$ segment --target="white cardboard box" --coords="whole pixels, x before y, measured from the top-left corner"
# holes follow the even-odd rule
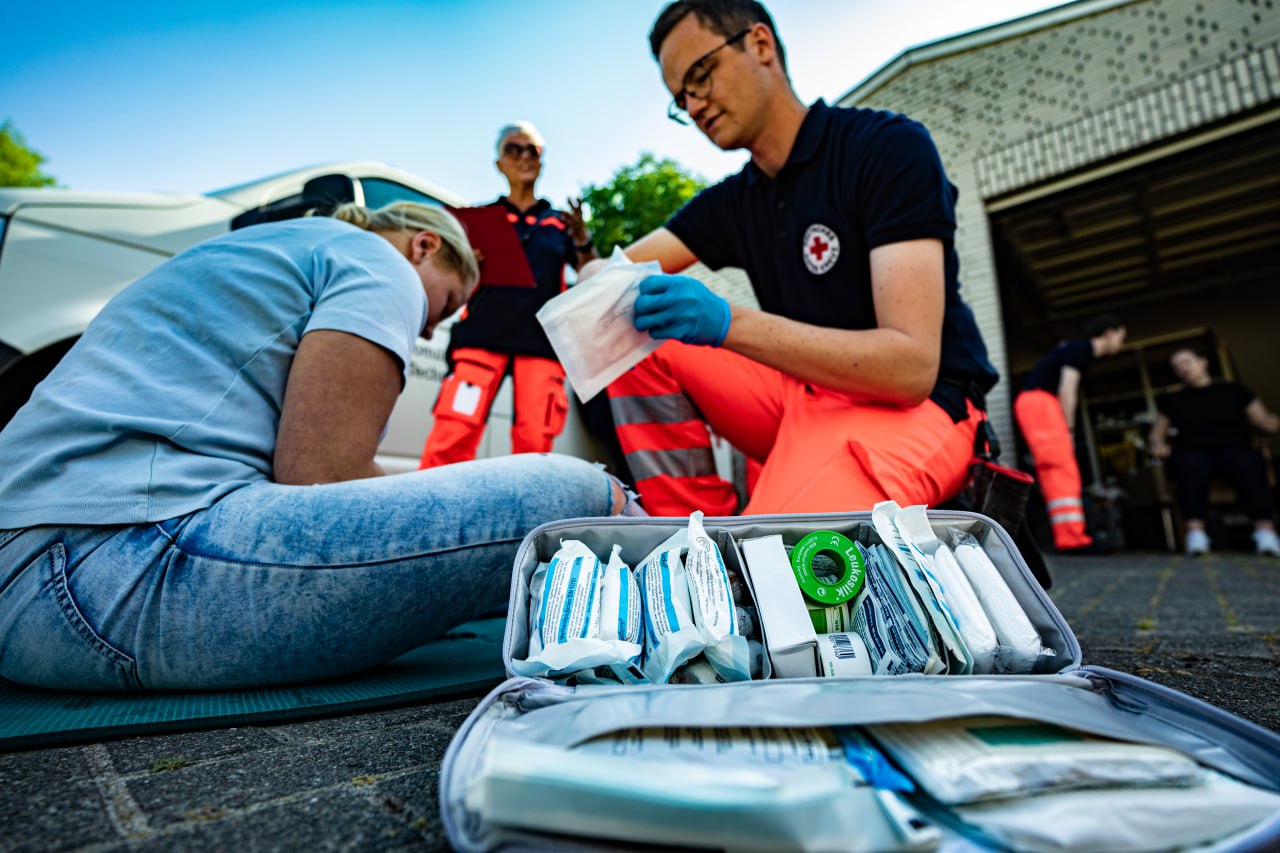
[[[811,677],[819,675],[816,659],[816,634],[780,535],[741,540],[741,549],[756,597],[760,620],[775,678]]]

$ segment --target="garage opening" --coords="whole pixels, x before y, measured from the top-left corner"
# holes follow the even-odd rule
[[[1280,158],[1280,120],[1275,118],[1218,138],[1011,206],[994,205],[990,215],[1009,359],[1011,389],[1017,389],[1036,360],[1064,337],[1078,337],[1084,321],[1105,311],[1124,317],[1131,341],[1120,356],[1096,362],[1085,383],[1077,441],[1082,475],[1093,496],[1095,522],[1113,526],[1114,544],[1132,547],[1168,547],[1178,541],[1179,520],[1170,502],[1165,471],[1145,454],[1145,436],[1155,412],[1155,397],[1177,384],[1166,360],[1173,350],[1189,343],[1209,355],[1215,375],[1242,381],[1274,410],[1280,410]],[[1222,508],[1219,535],[1241,535],[1229,490],[1215,500]],[[1260,438],[1275,485],[1278,442]]]

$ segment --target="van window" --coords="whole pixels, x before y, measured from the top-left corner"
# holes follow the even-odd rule
[[[440,200],[404,185],[390,180],[375,178],[361,178],[360,182],[363,188],[365,208],[376,209],[397,201],[410,201],[438,206],[444,205]]]

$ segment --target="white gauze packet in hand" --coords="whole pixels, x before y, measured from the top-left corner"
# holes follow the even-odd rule
[[[586,402],[659,347],[662,342],[634,328],[634,303],[639,293],[639,281],[662,271],[657,261],[634,264],[616,247],[613,256],[599,273],[546,302],[536,315],[580,400]]]
[[[639,644],[601,638],[601,610],[604,567],[591,550],[578,540],[564,540],[550,562],[538,566],[530,582],[530,622],[529,647],[526,659],[511,661],[512,669],[516,674],[533,677],[561,676],[598,666],[624,662],[638,654]]]

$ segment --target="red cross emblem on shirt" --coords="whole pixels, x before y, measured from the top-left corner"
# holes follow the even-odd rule
[[[814,223],[807,228],[803,236],[802,251],[804,265],[811,274],[820,275],[827,273],[835,266],[840,250],[839,238],[832,228],[819,223]]]

